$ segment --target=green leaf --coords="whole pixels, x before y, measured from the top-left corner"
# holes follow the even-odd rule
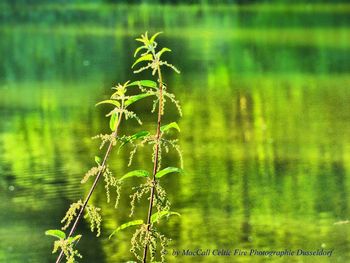
[[[179,131],[180,133],[180,128],[176,122],[171,122],[171,123],[164,125],[159,129],[163,132],[164,132],[168,130],[173,128]]]
[[[148,54],[143,56],[142,56],[134,62],[134,63],[131,68],[132,68],[137,64],[143,61],[152,61],[153,59],[152,54]]]
[[[153,88],[157,88],[157,83],[151,80],[138,80],[140,81],[135,81],[128,84],[127,86],[137,86],[141,85],[141,86]]]
[[[148,131],[141,131],[139,132],[138,132],[134,134],[131,136],[130,137],[131,140],[140,139],[141,139],[149,135],[151,133]]]
[[[119,108],[120,107],[120,103],[118,101],[114,100],[106,100],[99,102],[96,104],[94,105],[97,106],[103,104],[111,104]]]
[[[141,38],[136,38],[136,41],[139,41],[146,44],[146,43],[148,40],[148,33],[147,30],[143,36],[141,33]]]
[[[150,41],[151,45],[155,40],[157,36],[163,33],[164,32],[159,32],[155,33],[151,38]]]
[[[120,147],[121,147],[130,142],[131,141],[133,141],[137,139],[142,139],[150,134],[150,132],[148,131],[139,131],[141,132],[137,132],[137,133],[130,136],[124,139]]]
[[[99,156],[95,156],[95,158],[94,159],[97,164],[100,165],[101,161],[101,158]]]
[[[146,97],[154,95],[155,94],[145,93],[144,94],[134,95],[136,96],[131,96],[125,103],[125,105],[126,107],[137,101]]]
[[[52,236],[57,238],[64,239],[66,238],[66,236],[65,232],[61,231],[62,230],[58,230],[54,229],[56,230],[47,230],[45,233],[45,235]]]
[[[115,131],[116,125],[118,121],[118,117],[117,113],[113,112],[110,118],[110,122],[109,123],[111,131]]]
[[[110,238],[116,233],[124,229],[129,227],[143,224],[143,220],[134,220],[123,224],[113,231],[112,234],[108,237]]]
[[[172,51],[168,48],[162,48],[162,50],[157,53],[158,58],[160,58],[163,53],[169,51],[167,52],[171,52]]]
[[[182,173],[182,169],[175,167],[169,167],[165,168],[156,173],[155,177],[158,178],[160,178],[167,174],[175,172],[180,173]]]
[[[166,211],[160,211],[162,212],[157,212],[151,216],[151,222],[152,224],[156,222],[163,217],[166,216],[174,215],[181,216],[180,214],[176,212]]]
[[[138,47],[135,51],[134,56],[135,58],[139,51],[141,51],[143,49],[147,49],[147,47],[143,46]]]
[[[135,170],[130,172],[129,172],[120,178],[120,180],[123,180],[127,178],[134,177],[147,177],[149,176],[149,172],[145,170]]]
[[[83,235],[77,235],[73,237],[70,237],[67,239],[69,243],[72,243],[76,241],[79,241],[82,236]]]

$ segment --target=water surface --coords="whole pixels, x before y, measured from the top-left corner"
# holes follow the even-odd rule
[[[288,257],[288,262],[345,262],[350,259],[349,225],[333,225],[349,218],[350,104],[349,6],[294,6],[291,11],[283,7],[254,6],[250,8],[179,6],[156,7],[156,13],[149,6],[77,6],[38,6],[30,12],[26,7],[4,9],[0,29],[0,52],[2,59],[0,67],[0,238],[0,262],[53,262],[55,257],[51,255],[52,240],[43,234],[46,229],[57,228],[69,204],[82,198],[90,186],[79,184],[83,174],[93,165],[98,145],[91,137],[108,130],[108,123],[104,117],[107,108],[96,109],[93,104],[109,95],[112,85],[137,77],[131,75],[132,52],[137,43],[132,39],[145,30],[166,32],[160,38],[160,44],[171,48],[175,52],[167,57],[182,70],[181,76],[167,71],[164,76],[170,89],[181,99],[184,117],[180,119],[172,105],[167,108],[167,121],[177,120],[181,127],[180,142],[184,154],[185,174],[163,179],[174,209],[182,214],[181,218],[171,218],[159,227],[173,240],[169,249],[228,248],[272,250],[291,249],[334,249],[332,258]],[[79,230],[85,236],[79,244],[84,262],[123,262],[132,259],[128,244],[133,231],[125,231],[116,239],[108,240],[109,232],[128,219],[130,188],[122,195],[120,211],[106,203],[104,187],[100,185],[91,201],[103,209],[103,235],[98,239],[89,230],[88,222],[81,223]],[[130,169],[152,167],[148,149],[136,156],[133,167],[127,168],[128,151],[112,155],[110,165],[115,175],[120,176]],[[280,258],[250,257],[187,257],[175,258],[168,255],[168,262],[287,262]],[[152,101],[136,107],[148,130],[154,128],[154,117],[149,117]],[[174,164],[179,161],[173,152],[164,157],[164,164]],[[145,212],[139,207],[136,211],[137,217],[145,217]],[[131,132],[135,130],[133,122],[123,130]]]

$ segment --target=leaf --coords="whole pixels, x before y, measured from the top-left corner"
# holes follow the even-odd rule
[[[152,54],[148,54],[143,56],[142,56],[134,62],[134,63],[131,68],[132,68],[137,64],[143,61],[152,61],[153,59]]]
[[[120,147],[121,147],[130,142],[131,141],[133,141],[137,139],[141,139],[149,135],[151,133],[148,131],[141,131],[124,139]]]
[[[162,212],[157,212],[151,216],[151,222],[152,224],[156,222],[163,217],[166,216],[174,215],[181,216],[180,214],[176,212],[166,211],[160,211]]]
[[[151,38],[150,41],[151,45],[155,40],[157,36],[163,33],[164,32],[159,32],[155,33]]]
[[[149,135],[151,133],[148,131],[141,131],[139,132],[138,132],[134,134],[131,136],[130,137],[131,140],[140,139],[145,137]]]
[[[58,230],[54,229],[56,230],[47,230],[45,233],[45,235],[56,237],[61,239],[65,239],[66,237],[66,236],[65,232],[61,231],[62,230]]]
[[[99,102],[96,104],[94,105],[97,106],[103,104],[111,104],[119,108],[120,107],[120,103],[118,101],[114,100],[106,100]]]
[[[95,159],[94,159],[97,164],[100,165],[101,161],[101,158],[99,156],[95,156]]]
[[[180,133],[180,128],[176,122],[171,122],[171,123],[164,125],[159,129],[163,132],[164,132],[172,128],[173,128],[179,131]]]
[[[73,237],[70,237],[67,239],[69,243],[72,243],[76,241],[78,242],[82,236],[83,235],[77,235]]]
[[[157,88],[157,83],[151,80],[138,80],[140,81],[135,81],[128,84],[127,86],[137,86],[141,85],[141,86],[153,88]]]
[[[168,48],[162,48],[162,50],[157,53],[158,58],[160,58],[163,53],[169,51],[167,52],[171,52],[172,51]]]
[[[110,122],[109,123],[111,131],[115,131],[116,125],[118,120],[118,116],[117,113],[113,112],[110,118]]]
[[[147,47],[143,46],[138,47],[135,51],[134,56],[135,58],[136,56],[140,50],[145,49],[147,49]]]
[[[119,232],[119,231],[129,227],[143,224],[143,220],[134,220],[123,224],[113,231],[111,235],[108,237],[111,238],[115,233]]]
[[[155,94],[145,93],[144,94],[134,95],[136,96],[131,96],[125,103],[125,105],[126,107],[137,101],[146,97],[154,95]]]
[[[156,173],[155,176],[156,178],[160,178],[167,174],[175,172],[180,173],[182,173],[182,169],[175,167],[169,167],[165,168]]]
[[[148,33],[147,30],[143,36],[141,33],[141,38],[136,38],[136,41],[139,41],[146,44],[146,43],[148,40]]]
[[[145,170],[136,170],[129,172],[120,178],[120,180],[124,180],[131,177],[147,177],[149,176],[149,172]]]

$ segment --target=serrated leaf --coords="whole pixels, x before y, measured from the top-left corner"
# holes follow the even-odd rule
[[[69,243],[72,243],[76,241],[80,241],[78,240],[83,236],[81,235],[77,235],[73,237],[70,237],[67,239]]]
[[[118,117],[117,113],[113,112],[110,118],[110,122],[109,123],[111,131],[115,131],[116,125],[118,121]]]
[[[175,167],[169,167],[165,168],[156,173],[155,177],[158,178],[160,178],[167,174],[175,172],[180,173],[182,173],[182,169]]]
[[[163,33],[164,32],[159,32],[155,33],[151,38],[150,41],[151,45],[155,40],[157,36]]]
[[[161,218],[165,216],[169,216],[174,215],[181,216],[180,214],[176,212],[166,211],[160,211],[162,212],[157,212],[151,216],[151,222],[152,224],[156,222],[161,219]]]
[[[176,122],[171,122],[171,123],[161,126],[160,130],[163,132],[167,131],[168,130],[173,128],[174,129],[178,130],[180,133],[180,128]]]
[[[126,107],[139,100],[153,95],[155,94],[148,93],[144,93],[144,94],[135,95],[130,97],[126,102],[125,100],[125,105]]]
[[[134,62],[134,63],[131,68],[132,68],[139,63],[143,61],[152,61],[153,59],[153,58],[152,54],[149,54],[142,56]]]
[[[147,49],[147,47],[143,46],[138,47],[135,51],[134,56],[135,58],[139,51],[141,51],[143,49]]]
[[[130,172],[129,172],[120,178],[121,181],[131,177],[147,177],[149,176],[149,172],[145,170],[135,170]]]
[[[170,52],[172,51],[168,48],[162,48],[161,51],[160,50],[157,54],[158,58],[160,58],[163,53],[166,52]]]
[[[65,232],[61,231],[62,230],[58,230],[54,229],[56,230],[49,230],[45,231],[45,235],[52,236],[57,238],[64,239],[66,238],[66,236]]]
[[[143,220],[134,220],[123,224],[113,231],[111,235],[108,237],[110,238],[116,233],[124,229],[132,226],[139,225],[143,224]]]
[[[141,85],[141,86],[153,88],[157,88],[157,83],[151,80],[138,80],[140,81],[135,81],[128,84],[127,86],[137,86]]]
[[[99,102],[96,104],[94,105],[97,106],[103,104],[111,104],[119,108],[120,107],[120,103],[118,101],[114,100],[106,100]]]

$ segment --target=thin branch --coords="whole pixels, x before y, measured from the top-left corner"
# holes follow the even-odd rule
[[[67,237],[68,238],[72,236],[80,220],[82,215],[93,192],[96,187],[97,184],[106,167],[106,163],[111,151],[113,147],[113,141],[111,141],[106,151],[103,161],[101,165],[102,169],[100,169],[95,179],[81,208],[78,215],[75,220],[74,224],[73,224],[69,233]],[[118,117],[118,121],[116,125],[115,130],[112,134],[112,136],[116,138],[118,134],[118,130],[122,117],[122,111]],[[61,251],[57,258],[56,263],[62,262],[61,261],[63,257],[63,250],[61,250]],[[123,106],[123,101],[122,103],[122,108]]]
[[[151,219],[152,211],[154,200],[155,193],[156,179],[155,175],[156,175],[158,168],[159,156],[160,148],[159,150],[160,145],[161,133],[160,126],[161,128],[161,119],[163,107],[163,85],[162,76],[159,64],[157,70],[158,74],[159,92],[159,97],[158,95],[159,102],[157,126],[156,137],[156,143],[154,161],[153,171],[152,184],[149,202],[149,206],[147,218],[147,231],[148,233],[151,229]],[[148,244],[146,243],[145,247],[144,248],[143,259],[143,263],[146,263],[147,259]],[[153,54],[156,60],[156,56],[153,50]]]

